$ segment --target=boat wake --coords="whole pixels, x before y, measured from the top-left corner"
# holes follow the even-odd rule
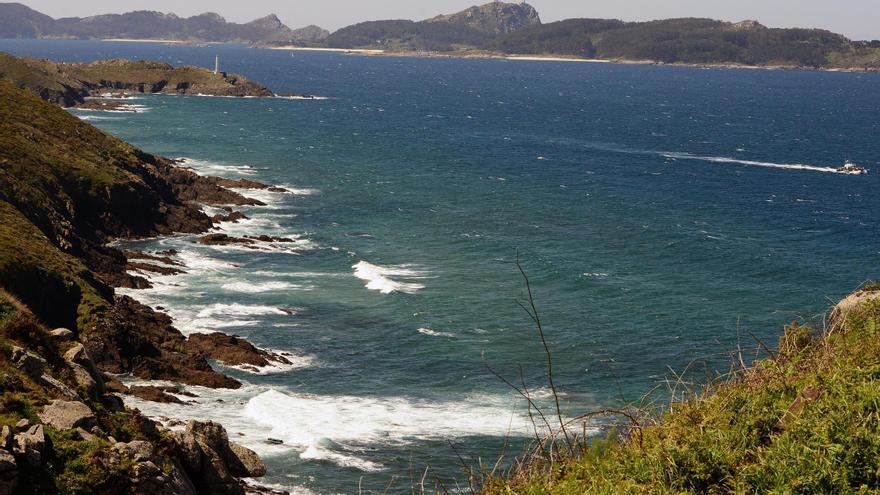
[[[658,154],[662,157],[677,160],[688,160],[709,162],[716,163],[724,163],[771,168],[794,170],[803,170],[827,173],[846,173],[835,167],[827,167],[805,164],[789,164],[737,159],[728,157],[699,156],[687,153],[678,153],[666,152]]]

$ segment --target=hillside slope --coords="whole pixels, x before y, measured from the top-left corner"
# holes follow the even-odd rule
[[[148,400],[174,400],[162,390],[124,386],[108,373],[125,373],[145,380],[165,380],[217,388],[238,388],[241,383],[212,369],[207,359],[223,359],[210,348],[211,334],[193,343],[176,330],[167,316],[113,292],[115,286],[144,287],[149,282],[134,274],[129,255],[107,245],[112,239],[152,236],[177,232],[201,233],[214,225],[195,202],[226,205],[259,203],[218,186],[218,179],[203,178],[160,157],[150,155],[83,122],[62,109],[0,79],[0,428],[0,494],[66,494],[245,495],[240,477],[262,477],[266,469],[255,453],[231,443],[221,425],[190,422],[183,431],[170,433],[136,411],[126,410],[117,393],[148,393]],[[258,357],[267,355],[243,342],[238,349]],[[40,74],[20,74],[30,80],[39,79]]]
[[[601,19],[570,19],[564,21],[528,27],[493,41],[487,48],[510,54],[568,55],[589,58],[657,61],[667,63],[769,65],[778,65],[823,68],[880,68],[880,43],[854,42],[841,35],[818,29],[780,29],[768,28],[754,21],[731,23],[709,19],[673,19],[645,22],[629,22]]]
[[[701,393],[672,407],[661,417],[632,430],[628,437],[593,442],[592,446],[579,446],[574,454],[564,454],[552,464],[534,458],[506,477],[489,481],[484,494],[549,494],[676,493],[880,493],[880,285],[873,285],[855,293],[836,306],[823,335],[796,324],[789,326],[772,356],[720,383],[711,384]]]

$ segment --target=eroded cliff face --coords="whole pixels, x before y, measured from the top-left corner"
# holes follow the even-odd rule
[[[106,373],[127,373],[143,379],[157,379],[218,388],[239,388],[238,381],[213,370],[207,359],[225,360],[227,348],[244,363],[263,358],[263,351],[218,334],[214,345],[204,339],[191,343],[173,327],[170,318],[127,297],[115,296],[113,286],[142,286],[149,282],[127,272],[138,253],[124,253],[106,244],[112,239],[151,236],[177,232],[202,233],[214,225],[197,204],[235,205],[260,203],[222,187],[220,179],[201,177],[161,157],[150,155],[89,125],[29,92],[0,80],[0,427],[0,493],[43,493],[244,494],[241,477],[262,475],[266,471],[256,454],[231,443],[220,425],[194,423],[173,437],[136,411],[126,411],[117,393],[130,392]]]

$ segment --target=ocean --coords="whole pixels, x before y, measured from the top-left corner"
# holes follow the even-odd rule
[[[552,410],[543,347],[523,304],[529,303],[517,261],[528,276],[551,352],[564,417],[666,396],[670,370],[727,371],[731,352],[741,346],[749,360],[761,342],[772,346],[786,324],[796,319],[817,323],[832,303],[868,280],[880,278],[880,74],[714,69],[613,64],[351,56],[338,53],[271,51],[235,45],[187,46],[85,41],[2,40],[0,50],[70,62],[125,56],[212,67],[217,54],[224,70],[244,74],[276,91],[317,94],[316,100],[143,96],[131,101],[137,113],[70,112],[150,152],[181,159],[199,173],[257,180],[287,188],[286,193],[245,192],[268,205],[240,209],[251,219],[220,227],[231,236],[270,234],[296,240],[258,250],[199,245],[187,234],[124,244],[151,251],[176,250],[187,274],[152,277],[154,289],[119,291],[167,311],[183,333],[220,331],[240,335],[261,347],[293,353],[292,365],[256,372],[222,369],[247,384],[236,392],[188,388],[199,396],[186,406],[126,401],[153,416],[220,420],[234,439],[262,454],[269,468],[266,484],[305,494],[373,492],[406,493],[422,478],[453,491],[468,486],[463,462],[490,468],[503,453],[507,462],[535,436],[525,402],[495,374],[527,387],[549,414]],[[846,158],[872,170],[868,176],[846,176],[833,172]]]

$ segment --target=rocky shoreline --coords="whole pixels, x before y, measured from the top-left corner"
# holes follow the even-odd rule
[[[128,493],[237,495],[261,491],[240,479],[264,476],[266,468],[255,453],[231,442],[222,426],[209,422],[190,421],[183,431],[171,431],[136,411],[126,409],[118,394],[162,402],[180,401],[181,391],[173,387],[125,386],[114,377],[120,375],[214,388],[238,389],[242,383],[212,368],[211,361],[255,372],[262,367],[291,364],[285,354],[261,350],[239,337],[216,333],[186,337],[176,329],[168,315],[114,292],[114,287],[147,288],[151,282],[137,272],[176,274],[188,270],[168,253],[125,252],[110,244],[116,239],[134,239],[179,233],[207,235],[217,222],[242,219],[232,207],[263,204],[224,187],[270,189],[268,185],[251,181],[247,184],[216,177],[203,177],[167,159],[145,153],[79,120],[60,108],[0,80],[0,133],[7,141],[0,149],[0,334],[0,374],[5,377],[0,384],[0,495],[27,486],[25,493],[95,493],[113,486]],[[227,214],[214,220],[202,211],[203,205],[226,208]],[[286,240],[267,237],[251,239],[229,238],[230,242],[274,243]],[[39,96],[56,104],[62,102],[48,93]],[[71,461],[85,458],[86,467]]]

